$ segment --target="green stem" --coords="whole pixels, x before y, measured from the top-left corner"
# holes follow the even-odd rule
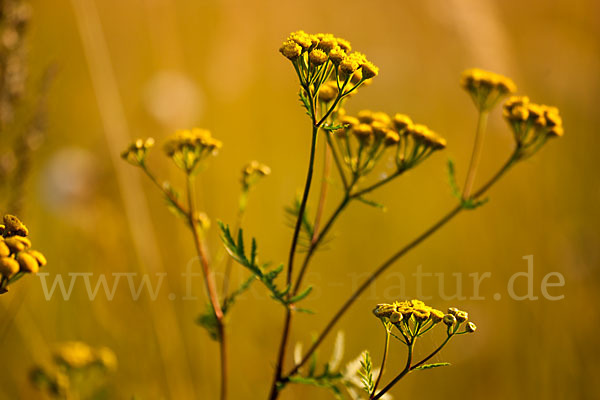
[[[328,220],[324,226],[322,231],[318,233],[315,239],[311,243],[303,262],[302,266],[292,292],[292,295],[295,295],[299,289],[308,266],[311,259],[322,240],[326,235],[330,229],[333,225],[335,221],[348,204],[351,199],[347,194],[342,201],[338,206],[332,215]]]
[[[329,133],[326,133],[326,137],[327,143],[330,149],[341,179],[345,190],[349,189],[348,188],[348,185],[346,177],[343,171],[343,168],[340,161],[336,150],[331,140]]]
[[[351,198],[357,198],[374,190],[388,183],[397,177],[401,175],[404,171],[405,170],[400,170],[396,172],[381,180],[370,186],[352,194]]]
[[[479,111],[477,126],[473,150],[468,170],[463,192],[463,199],[465,200],[469,199],[477,171],[483,147],[484,135],[487,123],[488,111]]]
[[[390,331],[389,331],[386,326],[386,337],[384,347],[384,351],[381,365],[380,370],[372,391],[370,395],[371,397],[375,395],[378,386],[381,380],[384,373],[385,364],[386,364],[389,347]]]
[[[307,176],[302,200],[300,206],[295,228],[292,240],[288,262],[287,277],[287,285],[291,285],[293,270],[293,263],[302,221],[306,207],[310,190],[312,180],[314,165],[317,136],[319,127],[313,124],[311,146]],[[290,308],[287,307],[278,354],[273,381],[271,387],[269,399],[273,400],[277,398],[279,393],[279,389],[278,385],[281,381],[286,348],[289,337],[292,315]]]
[[[201,264],[207,293],[217,322],[217,328],[219,336],[221,367],[221,380],[220,399],[225,400],[227,397],[227,382],[228,372],[226,339],[224,321],[224,317],[217,293],[216,283],[207,258],[206,253],[202,239],[199,223],[195,217],[196,213],[194,195],[193,181],[194,177],[188,174],[187,181],[188,207],[189,211],[187,215],[189,224],[192,231],[195,245]]]
[[[414,342],[414,338],[410,343],[408,347],[408,351],[407,360],[404,370],[398,375],[383,389],[376,395],[371,397],[372,400],[376,400],[380,398],[388,391],[401,379],[410,372],[413,352]]]
[[[300,206],[292,240],[288,259],[287,280],[287,285],[291,284],[292,278],[294,258],[303,218],[307,203],[311,185],[314,167],[314,165],[318,127],[313,125],[312,137],[308,171],[303,195]]]

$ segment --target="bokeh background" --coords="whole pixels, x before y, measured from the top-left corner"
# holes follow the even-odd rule
[[[274,172],[253,191],[244,228],[258,239],[262,260],[284,261],[291,236],[283,211],[303,185],[309,146],[310,125],[298,103],[294,68],[276,51],[290,31],[330,32],[347,39],[381,68],[380,75],[346,105],[351,113],[363,108],[408,114],[446,136],[449,146],[417,169],[371,196],[388,206],[385,212],[359,204],[352,205],[335,228],[336,237],[327,251],[318,253],[309,277],[316,291],[304,304],[317,314],[297,317],[291,341],[307,344],[366,273],[455,205],[447,182],[446,159],[453,158],[462,181],[469,158],[476,120],[475,108],[457,83],[462,70],[476,66],[507,74],[531,100],[558,106],[565,122],[565,137],[549,142],[538,155],[516,167],[490,193],[490,202],[476,211],[465,213],[396,264],[346,315],[338,327],[346,333],[345,362],[367,349],[380,360],[383,334],[370,311],[377,302],[416,295],[412,275],[420,265],[424,271],[447,273],[445,293],[454,293],[452,273],[463,272],[463,295],[473,296],[469,273],[490,271],[493,277],[482,284],[482,300],[443,299],[433,278],[424,287],[438,309],[456,305],[467,310],[480,329],[474,336],[457,338],[436,360],[454,363],[451,368],[412,374],[393,391],[396,398],[595,399],[600,397],[598,353],[599,225],[598,145],[600,70],[600,9],[598,1],[438,0],[325,2],[321,1],[57,0],[33,2],[34,17],[28,39],[32,83],[52,64],[58,68],[48,99],[48,128],[44,144],[35,157],[22,216],[32,232],[33,241],[48,257],[50,278],[59,273],[168,272],[156,302],[145,293],[134,302],[124,281],[111,302],[101,294],[92,302],[80,281],[68,302],[56,295],[46,302],[38,277],[23,279],[0,299],[0,311],[11,323],[2,327],[0,399],[44,398],[28,384],[27,373],[33,364],[47,360],[53,344],[74,339],[115,350],[120,369],[111,378],[114,399],[215,399],[218,391],[217,347],[193,321],[204,308],[204,300],[184,301],[186,289],[180,275],[195,255],[187,229],[168,212],[159,194],[139,172],[119,159],[119,153],[133,138],[154,136],[159,143],[176,128],[199,126],[210,129],[225,145],[200,178],[200,206],[214,222],[207,241],[216,264],[224,257],[214,221],[235,221],[240,167],[254,158],[268,164]],[[257,286],[234,308],[230,319],[232,399],[266,398],[284,311]],[[539,297],[542,276],[555,271],[565,275],[565,287],[552,289],[551,294],[564,294],[564,300],[515,301],[505,294],[510,275],[527,269],[526,255],[534,255],[534,291]],[[491,117],[478,182],[491,175],[511,152],[512,138],[497,108]],[[161,178],[182,185],[179,175],[157,148],[149,160]],[[283,399],[328,399],[329,392],[296,386],[284,392]],[[405,350],[396,345],[393,349],[387,377],[401,368]],[[329,358],[334,334],[319,352],[324,362]],[[192,293],[202,297],[203,284],[195,279]],[[339,194],[334,186],[328,205],[329,211]],[[406,291],[400,291],[398,273],[406,277]],[[318,188],[317,184],[310,202],[314,211]],[[435,345],[435,334],[420,351]],[[526,291],[524,280],[516,289]]]

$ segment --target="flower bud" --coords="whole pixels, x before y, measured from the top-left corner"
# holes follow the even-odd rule
[[[287,40],[289,41],[284,42],[280,49],[279,48],[280,53],[290,60],[294,60],[298,58],[302,52],[302,47],[295,42],[291,40]]]
[[[396,324],[400,322],[403,318],[402,314],[399,312],[395,311],[393,312],[392,312],[389,318],[392,323]]]
[[[378,75],[379,71],[379,68],[375,66],[375,65],[368,61],[367,62],[363,64],[361,69],[362,69],[363,78],[366,79],[370,79]]]
[[[468,322],[468,324],[466,326],[466,331],[470,333],[472,333],[476,331],[477,327],[473,322]]]
[[[39,270],[39,265],[37,260],[33,256],[29,254],[24,252],[17,253],[16,259],[19,263],[21,272],[31,273],[36,274]]]
[[[443,319],[444,324],[450,327],[453,327],[457,322],[457,320],[455,316],[451,314],[446,314]]]
[[[45,257],[41,252],[34,250],[29,250],[28,253],[35,258],[39,266],[42,267],[46,265],[47,263],[47,261]]]
[[[455,316],[458,322],[461,323],[466,322],[468,319],[468,313],[464,311],[460,311],[456,313]]]
[[[5,257],[9,256],[10,252],[10,250],[6,243],[5,243],[3,238],[0,238],[0,257]]]
[[[19,263],[14,259],[10,257],[0,257],[0,275],[8,279],[15,275],[19,270]]]

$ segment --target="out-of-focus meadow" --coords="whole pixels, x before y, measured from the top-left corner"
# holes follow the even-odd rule
[[[32,80],[38,78],[49,63],[58,66],[48,99],[48,131],[42,148],[36,153],[22,218],[29,227],[37,248],[47,255],[49,280],[59,273],[168,273],[156,301],[145,292],[134,302],[124,279],[110,302],[102,292],[91,302],[80,280],[68,302],[56,294],[47,302],[38,277],[24,278],[0,298],[0,312],[15,318],[1,339],[0,399],[43,399],[28,383],[28,371],[34,364],[48,360],[53,344],[73,340],[114,349],[120,364],[111,378],[114,399],[213,399],[218,395],[218,347],[194,321],[205,305],[200,277],[193,280],[191,301],[182,274],[195,255],[189,232],[166,208],[161,197],[141,173],[119,159],[119,153],[133,138],[153,136],[159,144],[175,129],[196,126],[208,128],[225,146],[200,176],[199,205],[214,221],[208,240],[213,261],[225,258],[215,221],[235,222],[241,167],[253,158],[265,163],[274,171],[252,191],[244,229],[258,239],[262,260],[285,261],[292,232],[282,210],[303,186],[310,142],[310,124],[298,101],[294,68],[276,51],[290,31],[327,32],[346,38],[381,69],[379,76],[346,105],[350,112],[367,109],[406,113],[448,138],[448,148],[395,182],[370,196],[387,205],[386,212],[357,203],[342,217],[327,251],[319,252],[308,278],[316,289],[304,304],[318,313],[297,317],[291,342],[304,341],[305,348],[366,273],[452,208],[456,202],[447,183],[446,160],[454,159],[461,182],[469,160],[476,120],[475,107],[457,83],[462,70],[472,67],[486,68],[512,77],[520,90],[534,101],[557,106],[565,122],[565,137],[550,142],[531,159],[518,165],[490,191],[488,205],[462,215],[395,265],[345,316],[338,327],[346,332],[346,362],[368,347],[379,364],[384,340],[380,324],[370,313],[375,304],[402,296],[400,272],[406,281],[405,297],[416,297],[414,273],[420,265],[425,272],[446,273],[446,293],[455,292],[452,273],[463,272],[463,295],[473,297],[471,272],[492,272],[481,288],[482,300],[443,300],[434,278],[426,278],[424,291],[438,309],[455,306],[468,310],[479,328],[475,335],[457,338],[434,360],[451,362],[453,367],[411,374],[392,392],[396,397],[462,399],[600,398],[599,333],[600,187],[598,179],[600,60],[600,7],[596,1],[492,1],[470,0],[303,2],[276,1],[116,0],[33,1],[34,16],[29,36]],[[230,317],[231,399],[266,398],[284,311],[257,285],[237,304]],[[478,182],[490,176],[508,156],[514,143],[498,107],[491,115]],[[534,291],[538,301],[508,299],[506,286],[511,274],[527,270],[526,255],[534,255]],[[148,160],[163,178],[182,185],[181,177],[157,147]],[[564,274],[565,287],[549,289],[552,295],[565,294],[561,301],[543,299],[540,281],[549,271]],[[284,391],[283,399],[328,399],[329,393],[315,388],[295,387]],[[402,368],[404,349],[398,346],[392,353],[387,376]],[[333,334],[319,352],[326,361],[331,351]],[[309,207],[314,211],[319,186],[315,184]],[[320,142],[316,180],[320,180],[322,146]],[[518,294],[527,290],[524,280],[517,285]],[[246,275],[236,266],[236,280]]]

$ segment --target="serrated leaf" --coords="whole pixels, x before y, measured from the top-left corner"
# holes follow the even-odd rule
[[[237,243],[233,240],[229,227],[220,221],[217,221],[221,230],[221,238],[226,249],[230,255],[241,265],[250,270],[264,285],[271,293],[271,297],[275,299],[287,308],[290,304],[287,298],[290,288],[289,284],[282,290],[276,285],[275,280],[283,270],[283,263],[277,267],[267,272],[268,263],[263,265],[262,267],[258,265],[257,254],[257,242],[252,238],[252,245],[250,259],[246,258],[243,234],[241,229],[239,230]]]
[[[305,308],[303,308],[293,307],[293,310],[297,312],[309,314],[314,316],[315,312],[309,309]]]
[[[461,193],[461,191],[456,181],[454,164],[452,160],[448,158],[448,174],[449,182],[453,196],[459,199],[462,208],[468,210],[472,210],[477,208],[485,204],[490,199],[486,198],[481,200],[477,200],[472,198],[464,199]]]
[[[306,251],[310,246],[314,233],[314,227],[309,217],[310,212],[307,206],[304,211],[301,223],[301,227],[298,244],[299,251]],[[294,229],[297,222],[300,211],[301,203],[300,197],[296,197],[291,205],[284,208],[287,218],[286,225],[293,229]]]
[[[454,196],[462,201],[462,197],[460,189],[456,181],[455,170],[454,162],[450,159],[448,159],[447,165],[448,171],[448,175],[449,183],[453,196]]]
[[[302,104],[306,111],[306,114],[310,117],[312,117],[312,115],[310,111],[311,107],[309,102],[305,95],[304,96],[303,90],[300,90],[299,94],[300,100]]]
[[[290,303],[290,304],[298,302],[302,300],[308,296],[314,287],[310,286],[308,287],[300,293],[295,296],[294,296],[287,301]]]
[[[477,208],[483,205],[489,201],[489,198],[485,198],[481,200],[470,199],[466,200],[464,200],[461,204],[464,209],[472,210]]]
[[[335,131],[344,128],[344,125],[340,125],[342,124],[333,126],[327,125],[323,126],[323,129],[327,131]]]
[[[368,199],[363,198],[365,197],[360,196],[358,197],[356,197],[356,199],[365,204],[379,209],[385,212],[387,210],[386,206],[382,204],[375,201]]]
[[[448,363],[434,363],[432,364],[425,364],[415,368],[412,370],[423,370],[441,367],[449,366],[452,364]]]
[[[361,361],[361,367],[358,373],[360,377],[361,381],[363,385],[363,389],[367,394],[371,394],[374,388],[373,372],[373,368],[372,363],[369,352],[365,350],[363,357]]]

